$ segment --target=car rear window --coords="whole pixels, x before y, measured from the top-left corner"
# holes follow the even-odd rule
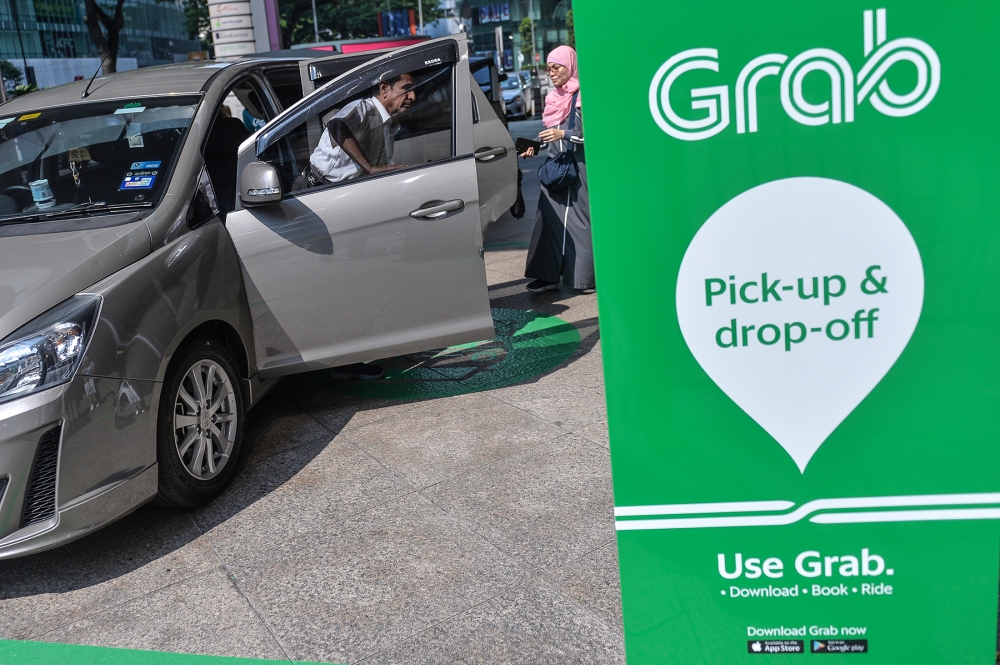
[[[0,220],[29,213],[55,213],[91,203],[105,203],[109,206],[140,203],[156,205],[165,191],[168,178],[201,97],[177,96],[108,102],[84,102],[70,106],[36,110],[0,117]]]

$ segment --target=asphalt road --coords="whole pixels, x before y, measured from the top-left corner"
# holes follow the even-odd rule
[[[560,290],[533,297],[524,291],[523,267],[538,195],[537,158],[523,162],[526,219],[503,218],[488,231],[485,254],[491,301],[501,336],[489,345],[387,360],[392,378],[380,386],[336,384],[320,373],[288,378],[249,414],[246,451],[237,480],[217,501],[199,511],[168,511],[147,506],[100,532],[54,551],[0,564],[0,637],[205,654],[342,663],[589,663],[624,663],[600,343],[595,296]],[[512,123],[513,134],[537,136],[541,121]]]

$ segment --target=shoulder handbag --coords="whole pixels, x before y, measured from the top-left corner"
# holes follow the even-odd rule
[[[516,219],[520,219],[523,218],[526,211],[526,205],[523,197],[522,186],[522,171],[518,167],[517,176],[517,193],[515,201],[510,210],[511,215]]]
[[[576,182],[579,177],[574,152],[575,148],[570,141],[570,150],[561,152],[547,159],[538,170],[538,176],[541,183],[548,191],[559,193],[568,189]],[[580,93],[576,92],[572,100],[567,135],[574,129],[576,117],[576,99]]]

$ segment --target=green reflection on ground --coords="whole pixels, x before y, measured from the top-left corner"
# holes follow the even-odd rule
[[[455,346],[443,350],[426,352],[380,362],[386,369],[385,377],[377,381],[356,381],[333,384],[334,391],[358,397],[405,400],[432,399],[508,386],[542,374],[567,360],[577,349],[581,340],[578,330],[571,324],[557,317],[547,316],[528,310],[492,309],[496,335],[494,339]]]

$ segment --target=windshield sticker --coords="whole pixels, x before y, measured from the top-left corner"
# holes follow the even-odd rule
[[[36,119],[42,114],[39,111],[34,113],[26,114],[21,116],[16,119],[19,121],[26,121]]]
[[[72,148],[69,152],[69,162],[86,162],[91,160],[91,156],[87,147],[81,147],[79,148]]]
[[[8,118],[0,119],[0,130],[15,119],[14,117],[10,117]]]
[[[120,191],[147,189],[151,189],[156,179],[156,175],[127,175],[124,178],[120,187]]]
[[[137,102],[126,104],[123,108],[115,110],[114,114],[121,114],[140,113],[144,111],[146,107]]]
[[[126,126],[125,137],[128,141],[130,148],[139,148],[144,147],[143,138],[141,134],[141,124],[137,123],[131,123]]]
[[[134,162],[130,165],[132,170],[157,169],[161,167],[161,161],[142,161],[140,162]]]

